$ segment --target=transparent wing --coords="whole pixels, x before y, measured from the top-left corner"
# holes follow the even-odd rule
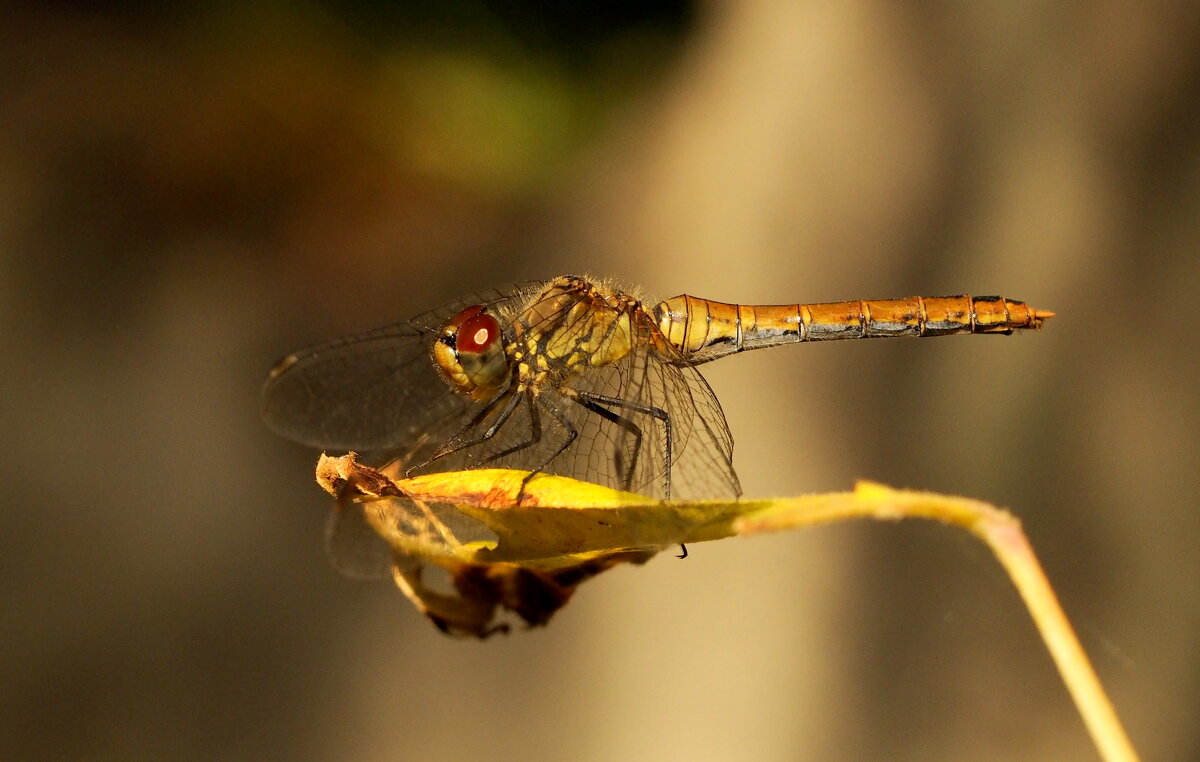
[[[591,369],[570,381],[570,388],[584,397],[618,400],[614,403],[600,403],[617,421],[588,409],[579,424],[580,435],[572,456],[571,470],[585,475],[587,479],[657,497],[666,497],[668,461],[670,465],[670,497],[678,499],[731,498],[740,495],[740,486],[732,464],[732,438],[719,404],[706,381],[663,342],[655,341],[655,328],[648,318],[637,320],[633,350],[621,360],[609,366]]]
[[[263,390],[262,414],[269,426],[279,434],[307,445],[337,450],[369,450],[404,447],[426,425],[428,417],[460,413],[467,401],[458,397],[437,374],[428,356],[433,336],[405,323],[338,340],[298,352],[282,360],[271,372]]]
[[[681,498],[730,498],[741,496],[740,483],[733,465],[733,439],[722,409],[713,391],[699,371],[689,364],[671,365],[679,372],[687,383],[689,396],[693,405],[694,427],[690,445],[676,453]]]
[[[325,549],[332,565],[344,576],[359,579],[381,579],[390,571],[393,561],[393,552],[386,542],[365,520],[364,510],[377,510],[374,504],[347,503],[339,505],[331,512],[327,520],[325,534]]]
[[[361,579],[377,579],[388,575],[395,564],[414,563],[416,559],[406,557],[399,543],[405,539],[420,543],[428,553],[442,547],[446,555],[451,555],[463,544],[481,541],[495,541],[497,536],[479,522],[466,516],[451,505],[440,503],[428,503],[404,497],[392,497],[363,502],[350,500],[340,501],[328,519],[326,527],[325,548],[332,564],[344,576]],[[379,534],[366,516],[372,513],[375,524],[384,528],[398,547],[393,546]]]
[[[496,288],[481,290],[454,300],[414,317],[407,321],[410,325],[437,335],[452,318],[468,306],[485,305],[506,324],[534,297],[545,287],[547,281],[527,281]]]
[[[286,357],[270,373],[263,390],[262,413],[269,426],[278,433],[303,444],[335,450],[407,450],[422,434],[443,442],[470,419],[473,403],[452,391],[433,366],[429,351],[443,324],[468,305],[485,304],[504,314],[525,291],[524,285],[507,288],[469,295],[411,320],[302,350]]]

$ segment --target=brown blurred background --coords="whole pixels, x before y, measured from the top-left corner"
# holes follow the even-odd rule
[[[316,454],[272,436],[257,419],[258,389],[270,363],[294,347],[405,317],[482,286],[572,272],[615,276],[662,298],[680,293],[763,303],[971,292],[1002,293],[1060,313],[1041,334],[789,347],[726,360],[707,370],[737,440],[737,465],[748,496],[846,489],[858,478],[979,497],[1018,512],[1137,745],[1148,760],[1199,758],[1200,402],[1194,317],[1200,308],[1200,5],[1179,3],[661,2],[548,3],[459,0],[438,4],[282,0],[250,10],[236,3],[170,2],[152,17],[85,2],[0,9],[0,373],[5,529],[0,535],[0,756],[6,759],[457,759],[1054,760],[1095,758],[1081,724],[1016,595],[986,550],[961,533],[927,523],[861,524],[691,547],[692,557],[614,571],[588,584],[547,629],[476,643],[443,638],[390,586],[339,578],[322,555],[326,501],[310,478]]]

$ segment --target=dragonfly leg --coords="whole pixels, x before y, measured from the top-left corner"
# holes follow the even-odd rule
[[[581,404],[594,412],[608,418],[598,411],[600,405],[623,408],[648,415],[663,422],[666,453],[664,467],[664,498],[671,499],[671,476],[674,451],[673,446],[673,427],[668,414],[663,409],[613,397],[578,391],[577,397]],[[635,449],[630,468],[631,475],[640,449],[642,431],[626,419],[607,409],[608,414],[614,417],[608,419],[629,431],[620,421],[625,421],[637,429]],[[591,402],[593,406],[585,404],[585,400]]]
[[[563,414],[553,407],[548,405],[546,409],[567,434],[565,440],[553,453],[534,468],[531,468],[522,481],[515,501],[519,505],[523,498],[525,487],[533,477],[542,472],[551,462],[568,449],[578,436],[578,431]],[[531,406],[531,418],[537,416],[536,410],[539,403],[535,398]]]
[[[664,479],[664,497],[670,500],[671,470],[673,455],[673,430],[669,415],[660,408],[630,402],[626,400],[589,393],[577,393],[577,401],[586,408],[627,431],[635,438],[628,472],[624,478],[626,492],[630,489],[643,439],[643,430],[627,418],[621,416],[602,406],[622,407],[649,415],[663,422],[667,456],[665,460]],[[676,557],[683,559],[688,557],[687,545],[680,543],[681,553]]]
[[[439,459],[489,440],[497,433],[502,425],[510,418],[518,403],[524,395],[516,391],[496,398],[489,403],[431,456],[423,462],[408,468],[405,475],[411,475]],[[480,435],[464,440],[463,436],[476,427],[497,409],[501,409],[494,422]]]
[[[619,475],[622,481],[622,489],[630,492],[643,439],[643,430],[630,419],[617,414],[592,399],[592,395],[585,393],[579,393],[575,398],[576,402],[586,409],[598,415],[623,429],[633,437],[633,443],[631,455],[627,467],[622,461],[622,452],[618,449],[614,454]]]
[[[528,439],[491,455],[487,456],[482,462],[487,464],[506,456],[537,444],[541,439],[542,434],[540,416],[537,404],[532,404],[529,409],[530,421],[530,435]]]

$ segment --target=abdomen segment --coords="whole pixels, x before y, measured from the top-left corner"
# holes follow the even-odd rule
[[[693,362],[703,362],[736,352],[782,344],[809,341],[907,336],[935,336],[962,333],[1010,333],[1017,329],[1035,329],[1055,313],[1034,309],[1024,302],[996,296],[915,297],[881,300],[860,300],[828,303],[766,306],[729,304],[682,295],[663,301],[652,309],[655,319],[665,338]]]

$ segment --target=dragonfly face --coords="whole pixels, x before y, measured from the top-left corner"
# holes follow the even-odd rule
[[[475,401],[492,400],[506,389],[512,376],[509,361],[505,352],[503,334],[498,320],[486,312],[482,305],[473,305],[459,312],[444,328],[432,348],[432,355],[436,366],[451,388]]]

